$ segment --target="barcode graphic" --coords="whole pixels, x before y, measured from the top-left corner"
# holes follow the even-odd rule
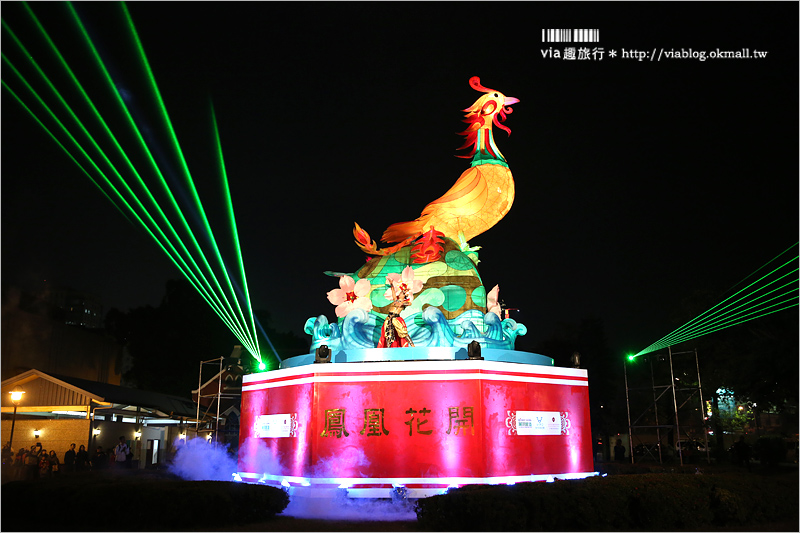
[[[599,29],[542,29],[542,42],[599,42]]]

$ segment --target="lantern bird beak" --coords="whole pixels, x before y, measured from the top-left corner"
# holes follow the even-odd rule
[[[512,105],[519,102],[519,99],[512,97],[508,97],[507,95],[504,99],[504,106]]]

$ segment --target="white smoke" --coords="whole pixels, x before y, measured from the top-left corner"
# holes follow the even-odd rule
[[[275,455],[268,448],[264,440],[254,437],[248,437],[241,444],[239,454],[245,453],[248,458],[247,463],[254,472],[262,473],[275,474],[283,471],[279,455]]]
[[[345,489],[305,489],[301,493],[299,486],[290,490],[290,503],[281,514],[295,518],[361,521],[416,521],[412,502],[408,500],[393,501],[349,498]],[[176,452],[169,470],[183,479],[192,480],[206,480],[231,481],[238,470],[237,460],[228,453],[227,446],[210,443],[201,437],[185,441],[175,441]],[[248,460],[256,472],[275,473],[282,471],[280,461],[275,458],[261,439],[247,438],[240,447],[251,456]],[[361,450],[351,448],[344,451],[344,456],[321,461],[312,468],[315,477],[325,477],[336,470],[335,464],[343,461],[352,466],[361,467],[368,466],[369,462]]]
[[[202,480],[231,481],[237,469],[237,460],[229,455],[227,446],[209,442],[201,437],[184,441],[176,438],[174,445],[177,450],[169,470],[183,479],[192,480]]]
[[[364,498],[350,498],[346,496],[346,489],[340,489],[313,495],[316,497],[307,497],[292,495],[289,504],[282,515],[308,519],[343,520],[352,521],[416,521],[416,515],[413,509],[413,502],[408,500],[401,501],[379,500]]]
[[[365,469],[370,466],[370,461],[362,449],[354,446],[347,446],[340,452],[334,456],[326,457],[320,457],[315,465],[311,469],[313,477],[357,477],[361,472],[361,468]]]

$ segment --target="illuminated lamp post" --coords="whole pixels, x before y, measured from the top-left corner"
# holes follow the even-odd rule
[[[25,391],[20,388],[19,386],[15,386],[13,390],[9,392],[14,408],[12,419],[12,425],[10,434],[9,445],[10,450],[12,446],[15,426],[17,408],[20,402]]]

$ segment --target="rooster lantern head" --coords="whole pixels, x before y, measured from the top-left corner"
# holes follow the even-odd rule
[[[506,96],[501,92],[482,86],[479,77],[475,76],[468,81],[473,89],[485,93],[468,108],[463,110],[466,114],[462,121],[470,125],[460,134],[467,138],[459,150],[472,147],[469,153],[457,157],[468,158],[473,157],[478,150],[487,151],[494,157],[505,159],[491,140],[491,130],[493,124],[510,135],[511,129],[501,123],[514,111],[509,106],[520,101],[516,98]],[[482,130],[486,131],[483,135],[479,135]]]
[[[486,125],[486,119],[489,118],[494,125],[510,134],[510,128],[501,124],[506,118],[507,114],[511,114],[513,110],[509,106],[520,101],[517,98],[509,97],[498,91],[482,86],[479,77],[475,76],[469,79],[469,83],[472,88],[485,94],[479,98],[473,105],[463,111],[467,113],[466,117],[463,121],[479,127]]]

